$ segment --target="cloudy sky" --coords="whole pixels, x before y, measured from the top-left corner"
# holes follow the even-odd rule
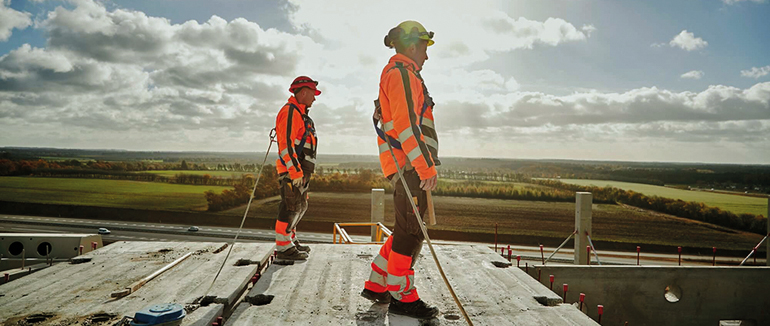
[[[389,29],[405,19],[418,20],[437,34],[422,74],[437,104],[435,114],[442,156],[746,163],[770,163],[770,0],[637,1],[571,0],[314,1],[284,0],[108,0],[104,1],[0,0],[0,146],[16,146],[145,150],[264,151],[277,112],[288,97],[288,85],[296,75],[308,75],[320,81],[323,92],[310,112],[318,127],[321,153],[377,155],[377,148],[370,117],[381,70],[392,53],[381,41]]]

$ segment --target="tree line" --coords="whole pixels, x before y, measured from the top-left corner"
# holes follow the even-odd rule
[[[32,175],[38,172],[43,171],[50,173],[54,170],[94,170],[124,172],[169,170],[210,170],[206,164],[189,164],[184,160],[180,163],[144,162],[120,162],[91,160],[87,161],[72,160],[52,161],[42,159],[32,160],[20,160],[0,159],[0,176],[9,176]],[[253,170],[254,165],[245,165]],[[227,168],[226,165],[223,170]]]
[[[491,184],[480,182],[447,182],[439,181],[439,185],[433,194],[443,196],[469,197],[478,198],[501,199],[536,201],[548,201],[567,202],[574,201],[574,193],[565,190],[527,187],[516,186],[512,184]]]
[[[210,190],[203,193],[208,203],[208,211],[220,211],[239,206],[248,203],[252,190],[254,191],[254,198],[259,199],[274,196],[279,194],[279,190],[277,186],[278,178],[276,171],[272,166],[266,165],[262,172],[262,176],[256,189],[254,189],[254,182],[256,181],[254,175],[248,174],[241,175],[240,179],[232,179],[236,181],[232,190],[223,190],[220,194]]]
[[[685,218],[709,223],[733,229],[755,233],[763,235],[767,234],[767,226],[768,220],[765,216],[745,213],[737,214],[715,207],[711,207],[699,202],[692,202],[656,196],[647,196],[637,192],[610,187],[582,186],[563,183],[558,181],[540,179],[531,182],[546,186],[566,190],[572,192],[591,192],[595,202],[604,202],[619,203]]]
[[[53,162],[42,160],[26,161],[28,160],[13,161],[5,159],[0,159],[0,176],[26,176],[93,179],[123,180],[147,182],[159,182],[190,185],[225,186],[233,186],[238,185],[242,182],[236,178],[226,178],[204,174],[187,174],[183,172],[178,173],[171,177],[164,176],[152,173],[142,173],[142,171],[152,171],[152,169],[142,170],[136,170],[137,166],[130,163],[94,161],[83,163],[75,160],[71,161]],[[184,161],[180,164],[167,164],[160,169],[182,171],[181,167],[190,167]],[[257,169],[251,165],[238,165],[239,169]],[[147,168],[152,166],[141,165],[140,168]],[[271,167],[266,165],[266,169]]]

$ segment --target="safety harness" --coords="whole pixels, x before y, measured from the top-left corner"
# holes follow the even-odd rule
[[[314,156],[316,152],[317,140],[316,131],[314,127],[314,123],[310,117],[306,114],[302,113],[297,106],[291,103],[287,103],[290,107],[290,111],[295,110],[302,116],[305,127],[305,131],[302,136],[301,140],[298,144],[294,143],[294,152],[297,153],[298,158],[303,158],[304,160],[305,155],[304,151],[304,147],[306,143],[308,135],[312,135],[315,140],[316,138],[316,144],[311,144],[310,149]],[[284,166],[287,164],[279,154],[279,159]],[[291,113],[286,121],[289,123],[291,122]],[[288,143],[291,140],[287,139],[287,147],[289,146]]]

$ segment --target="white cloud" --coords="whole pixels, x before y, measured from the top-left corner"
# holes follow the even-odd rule
[[[501,50],[508,50],[524,48],[531,49],[536,44],[542,44],[554,46],[565,42],[585,40],[588,36],[586,35],[595,30],[594,26],[584,26],[583,33],[571,24],[560,18],[548,18],[543,22],[533,21],[522,17],[514,19],[500,12],[495,17],[484,21],[485,27],[490,31],[500,35],[500,42]]]
[[[40,124],[55,129],[83,128],[101,132],[119,130],[159,134],[167,130],[212,130],[225,129],[241,134],[270,129],[274,117],[273,112],[289,95],[285,88],[294,76],[300,53],[316,46],[310,38],[263,28],[242,18],[228,22],[216,16],[201,24],[193,21],[173,25],[165,18],[149,17],[141,12],[119,9],[110,11],[98,2],[79,0],[71,10],[60,7],[49,13],[40,25],[49,35],[47,48],[34,48],[26,44],[0,57],[0,101],[0,126]]]
[[[3,0],[0,3],[0,41],[7,41],[12,34],[12,29],[24,29],[31,25],[31,14],[26,12],[20,12],[6,6],[10,4],[10,0],[7,1]]]
[[[580,29],[583,30],[585,33],[586,31],[587,36],[590,37],[592,33],[592,32],[596,31],[596,28],[592,25],[582,25],[584,26]]]
[[[758,79],[759,78],[767,75],[770,74],[770,65],[758,68],[757,67],[753,67],[749,70],[742,70],[741,72],[741,76],[746,77]]]
[[[708,42],[699,37],[695,37],[693,33],[683,30],[680,34],[676,35],[669,43],[671,47],[678,47],[685,50],[690,51],[696,50],[704,48],[708,45]]]
[[[746,1],[748,0],[746,0],[722,0],[722,2],[728,5],[731,5]],[[749,0],[750,1],[756,3],[764,3],[767,1],[765,0]]]
[[[766,121],[770,126],[770,82],[757,84],[745,90],[726,86],[712,86],[701,92],[683,92],[677,93],[652,87],[635,89],[622,93],[581,92],[565,96],[557,96],[536,92],[519,92],[496,95],[470,102],[455,101],[444,105],[442,114],[436,114],[436,123],[450,132],[470,128],[477,134],[494,133],[499,129],[514,128],[519,132],[527,130],[549,130],[554,131],[549,137],[557,138],[562,137],[556,132],[565,128],[573,130],[587,130],[599,126],[607,129],[603,132],[617,137],[628,136],[625,128],[617,129],[613,126],[642,126],[662,123],[673,126],[678,124],[709,125],[713,129],[712,123],[744,121]],[[481,116],[474,119],[461,118],[467,114]],[[646,137],[653,138],[665,138],[650,132]],[[736,132],[735,137],[747,137]],[[688,136],[688,140],[693,140],[693,136]]]
[[[653,149],[627,154],[654,153],[671,144],[686,142],[693,148],[711,147],[720,142],[722,151],[747,146],[746,153],[770,154],[770,83],[759,83],[747,89],[716,85],[700,92],[674,92],[654,87],[640,88],[618,93],[583,91],[563,96],[524,91],[533,81],[480,66],[495,53],[565,45],[582,46],[596,29],[592,25],[555,18],[538,21],[505,15],[497,1],[485,0],[478,4],[435,2],[365,3],[351,0],[334,7],[315,2],[292,3],[291,24],[299,33],[280,32],[243,19],[225,20],[214,15],[205,22],[188,21],[180,24],[132,10],[106,8],[99,2],[77,0],[71,9],[58,8],[42,18],[39,25],[50,38],[43,49],[24,45],[0,57],[0,145],[121,148],[141,150],[262,150],[267,146],[266,131],[273,127],[276,112],[288,96],[287,85],[298,73],[319,79],[322,92],[312,111],[321,136],[323,153],[377,154],[371,127],[371,102],[377,95],[379,73],[393,52],[381,42],[386,32],[402,20],[415,19],[400,8],[410,6],[427,28],[436,32],[436,45],[429,49],[430,57],[422,74],[437,104],[435,114],[442,145],[442,155],[481,156],[500,151],[497,144],[506,144],[506,154],[519,155],[605,159],[610,147],[623,151],[617,142],[642,142]],[[580,157],[573,140],[595,157]]]
[[[480,0],[472,3],[460,0],[441,1],[437,0],[423,1],[398,0],[383,2],[365,2],[354,0],[337,1],[334,6],[315,1],[291,1],[295,10],[290,16],[291,23],[303,33],[313,36],[330,51],[306,61],[309,68],[323,67],[323,74],[345,75],[356,69],[350,63],[359,61],[361,57],[371,57],[377,65],[385,62],[392,52],[384,46],[383,39],[389,30],[403,20],[418,19],[428,30],[435,31],[436,45],[429,50],[430,59],[428,65],[435,65],[447,69],[462,68],[487,59],[494,53],[533,48],[537,46],[557,46],[564,43],[585,41],[595,29],[591,24],[578,29],[573,23],[553,17],[540,21],[519,17],[515,18],[508,15],[499,1],[491,0]],[[414,13],[419,13],[419,18],[415,18]]]
[[[690,71],[681,75],[680,78],[693,79],[700,79],[703,77],[704,73],[703,71],[695,70],[691,71]]]

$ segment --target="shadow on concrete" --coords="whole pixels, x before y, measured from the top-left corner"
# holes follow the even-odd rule
[[[356,313],[356,325],[361,326],[382,326],[387,325],[386,320],[388,309],[388,304],[376,304],[372,304],[368,310],[364,312],[360,312]]]

